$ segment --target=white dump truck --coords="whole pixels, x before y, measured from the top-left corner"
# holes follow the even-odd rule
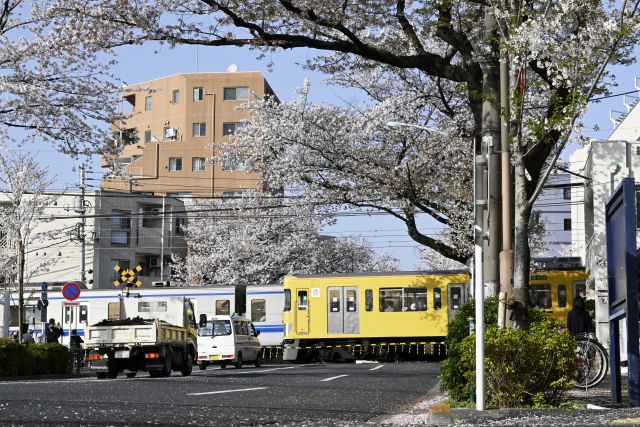
[[[192,303],[185,297],[142,297],[138,298],[120,298],[120,314],[118,320],[104,320],[87,328],[85,332],[85,348],[88,352],[90,367],[100,379],[117,377],[118,373],[123,372],[129,377],[135,377],[137,371],[148,371],[151,377],[160,377],[169,376],[172,370],[178,370],[185,376],[191,374],[194,361],[197,361],[197,327]]]

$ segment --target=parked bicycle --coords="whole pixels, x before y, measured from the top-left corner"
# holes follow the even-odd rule
[[[582,334],[574,337],[578,344],[576,348],[576,354],[580,362],[580,367],[577,373],[576,379],[577,381],[576,388],[586,389],[594,387],[601,383],[606,376],[609,369],[609,357],[607,351],[597,340],[594,334]]]
[[[69,365],[68,371],[71,373],[79,374],[83,364],[83,358],[82,350],[79,351],[75,350],[69,350]]]

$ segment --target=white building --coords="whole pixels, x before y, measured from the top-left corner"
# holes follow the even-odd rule
[[[570,157],[570,169],[573,173],[572,182],[577,184],[582,183],[583,187],[574,187],[571,192],[572,204],[571,223],[577,226],[572,227],[572,241],[575,249],[574,254],[582,257],[585,261],[585,267],[589,277],[587,283],[588,295],[596,300],[596,315],[597,333],[599,340],[608,346],[609,330],[608,307],[608,287],[606,257],[606,238],[605,203],[624,177],[632,177],[637,179],[636,188],[640,190],[640,134],[640,130],[637,125],[640,119],[640,108],[636,108],[637,98],[634,103],[625,103],[628,113],[621,113],[613,119],[615,130],[607,140],[591,141],[590,145],[575,151]],[[640,234],[636,224],[637,241],[640,242]],[[639,193],[637,189],[636,200]]]
[[[114,281],[120,278],[113,267],[117,265],[124,269],[135,269],[138,265],[142,268],[136,275],[136,279],[141,281],[143,286],[152,286],[152,281],[169,281],[171,254],[186,256],[187,248],[180,226],[186,218],[184,203],[178,199],[158,196],[97,191],[85,193],[85,224],[84,233],[85,283],[82,284],[80,230],[81,215],[74,210],[80,193],[63,194],[57,201],[57,205],[47,209],[45,214],[54,216],[54,221],[41,224],[32,234],[49,233],[50,237],[31,243],[25,250],[26,273],[25,278],[27,283],[38,288],[43,281],[55,286],[71,281],[84,285],[88,288],[115,289]],[[43,262],[52,263],[44,272],[32,273]]]
[[[534,204],[532,215],[538,216],[537,221],[544,223],[546,234],[544,252],[540,254],[536,253],[535,256],[550,257],[566,257],[573,256],[571,252],[572,246],[571,191],[571,179],[569,174],[564,173],[551,176]]]

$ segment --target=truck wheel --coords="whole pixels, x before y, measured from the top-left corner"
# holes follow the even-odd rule
[[[192,352],[188,352],[186,360],[183,363],[182,367],[181,372],[183,376],[187,376],[191,375],[193,367],[193,359],[191,353]]]
[[[261,366],[262,361],[262,357],[260,353],[258,351],[258,353],[255,360],[254,364],[256,368],[260,368]]]
[[[97,379],[105,379],[107,378],[107,374],[103,372],[96,372],[96,375]]]
[[[241,369],[243,364],[242,361],[242,354],[240,351],[238,354],[237,360],[234,364],[235,368],[237,369]]]
[[[165,356],[165,365],[163,371],[162,369],[163,375],[161,376],[169,377],[171,376],[172,366],[172,359],[169,353]]]
[[[128,378],[132,378],[136,377],[137,372],[132,372],[130,373],[126,373],[126,377]]]

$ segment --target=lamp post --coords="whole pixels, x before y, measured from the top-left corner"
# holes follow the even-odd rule
[[[474,231],[475,253],[475,298],[476,302],[475,321],[476,347],[476,409],[481,411],[485,409],[484,398],[485,393],[484,378],[484,280],[483,247],[486,234],[483,229],[482,224],[483,210],[487,208],[488,198],[484,191],[483,184],[487,170],[487,162],[485,154],[475,156],[474,173],[474,208],[475,224]],[[447,136],[443,132],[420,125],[396,122],[388,122],[386,126],[393,127],[412,127],[426,130],[430,133],[436,133]]]

